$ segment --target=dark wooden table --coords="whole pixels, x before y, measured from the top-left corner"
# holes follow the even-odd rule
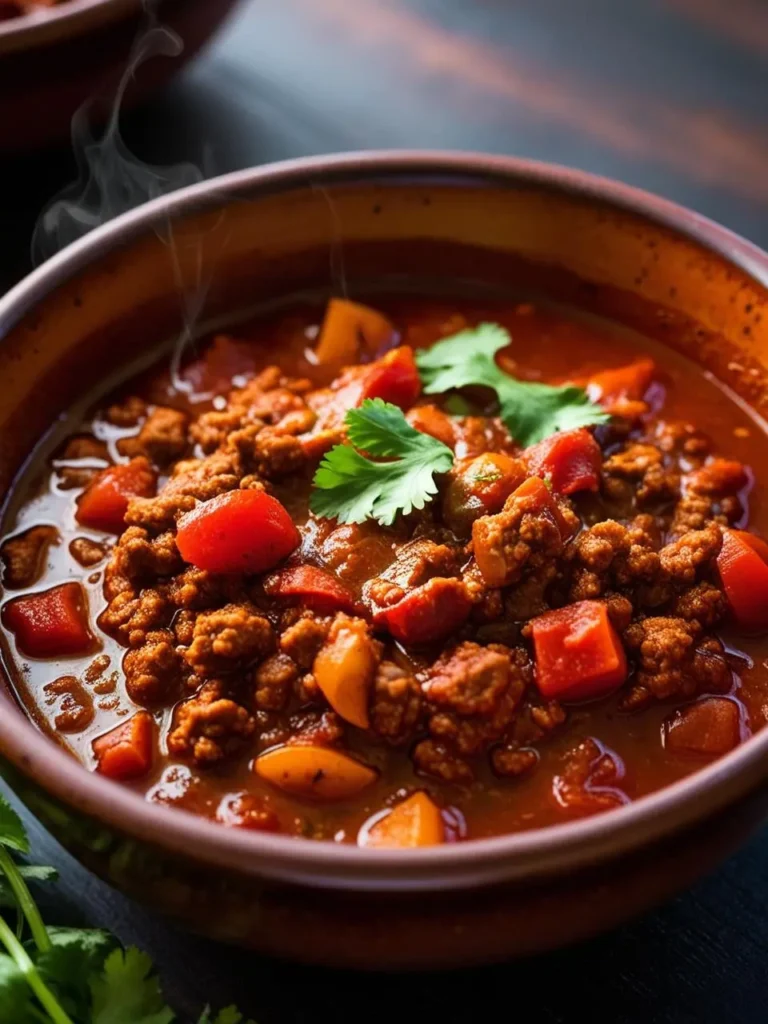
[[[626,180],[689,205],[768,247],[768,3],[764,0],[255,0],[246,3],[205,55],[150,106],[125,119],[126,140],[143,159],[163,163],[194,159],[210,174],[290,156],[347,149],[399,146],[491,150],[562,162]],[[88,876],[33,822],[36,858],[59,865],[63,876],[51,912],[67,916],[71,907],[148,950],[159,964],[169,998],[186,1021],[208,999],[218,1005],[235,1000],[262,1024],[313,1021],[469,1020],[479,1013],[513,1019],[524,1013],[544,1022],[596,1021],[746,1024],[765,1020],[768,986],[768,833],[761,835],[712,877],[661,910],[611,935],[529,962],[444,975],[364,976],[279,964],[182,935]],[[0,286],[27,271],[30,234],[41,205],[75,175],[71,154],[64,148],[4,166],[2,192]]]

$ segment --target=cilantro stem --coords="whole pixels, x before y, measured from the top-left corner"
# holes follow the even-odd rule
[[[71,1018],[67,1015],[54,995],[44,982],[26,951],[2,916],[0,916],[0,940],[24,976],[30,988],[47,1013],[52,1024],[74,1024]]]
[[[0,869],[6,876],[19,906],[29,925],[35,945],[40,952],[47,952],[51,947],[51,942],[37,906],[16,864],[7,849],[0,845]]]

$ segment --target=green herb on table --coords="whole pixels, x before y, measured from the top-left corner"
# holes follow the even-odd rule
[[[369,399],[347,413],[345,420],[350,444],[337,445],[329,451],[316,471],[310,505],[315,514],[347,523],[359,523],[370,517],[385,525],[391,525],[399,513],[407,514],[414,509],[420,510],[438,492],[434,474],[447,472],[453,466],[453,452],[440,441],[413,428],[398,407],[378,399]]]
[[[608,413],[590,401],[584,389],[574,385],[553,386],[537,382],[520,381],[505,373],[496,362],[496,354],[512,342],[509,333],[498,324],[484,323],[474,328],[464,330],[416,353],[416,360],[426,394],[437,394],[469,386],[486,386],[496,392],[500,408],[500,415],[515,441],[524,447],[533,444],[557,432],[605,422],[610,418]]]
[[[6,800],[0,795],[0,912],[0,963],[0,1021],[9,1024],[172,1024],[177,1018],[165,1002],[149,956],[134,948],[123,949],[109,933],[96,929],[71,929],[46,926],[27,884],[51,881],[57,876],[53,868],[18,865],[12,854],[29,854],[29,841],[20,818]],[[197,1024],[249,1024],[233,1006],[213,1017],[207,1008]]]

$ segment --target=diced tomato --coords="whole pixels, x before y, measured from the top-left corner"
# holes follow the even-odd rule
[[[745,530],[733,530],[730,531],[747,544],[768,564],[768,543],[763,539]]]
[[[721,756],[736,747],[741,739],[741,724],[739,708],[735,701],[722,697],[708,697],[680,709],[665,723],[664,738],[666,750],[676,754],[710,757]]]
[[[359,404],[366,399],[378,398],[398,406],[404,410],[409,409],[421,393],[421,379],[410,347],[404,346],[393,350],[372,366],[365,379]]]
[[[641,400],[648,389],[655,373],[655,365],[652,359],[645,358],[618,368],[606,370],[593,375],[586,383],[586,390],[591,400],[607,407],[622,399]]]
[[[547,700],[581,701],[596,699],[613,691],[625,681],[627,674],[627,661],[621,641],[608,617],[606,606],[598,601],[587,600],[548,612],[532,620],[531,624],[535,655],[537,685],[541,693]]]
[[[95,640],[89,629],[87,603],[81,584],[72,581],[49,590],[14,599],[5,605],[2,612],[2,621],[6,628],[14,634],[18,651],[27,656],[37,658],[49,658],[87,653],[95,648]]]
[[[768,630],[768,567],[761,551],[767,546],[757,538],[742,531],[724,529],[722,547],[717,559],[718,570],[732,615],[738,627],[749,633],[758,633]]]
[[[335,363],[340,365],[354,363],[359,359],[361,347],[370,354],[377,354],[393,339],[395,332],[393,325],[386,317],[369,307],[345,299],[333,298],[328,303],[315,352],[319,364]]]
[[[466,620],[471,609],[471,603],[461,582],[455,579],[433,578],[410,592],[395,605],[377,612],[374,618],[375,623],[387,629],[395,639],[407,644],[420,644],[433,642],[450,635]]]
[[[155,745],[155,724],[150,714],[145,711],[139,711],[127,721],[121,724],[94,740],[91,747],[97,762],[97,771],[114,780],[123,781],[140,777],[148,772],[152,764]]]
[[[179,518],[176,541],[181,557],[201,569],[215,573],[235,573],[256,574],[270,569],[290,554],[299,544],[300,536],[288,512],[278,500],[265,492],[257,489],[246,489],[227,492],[201,504]]]
[[[130,499],[134,497],[149,497],[155,494],[157,476],[146,458],[138,457],[129,462],[112,466],[99,473],[77,502],[76,519],[82,526],[110,533],[121,533],[125,526],[124,519]]]
[[[264,581],[265,590],[271,596],[291,599],[321,614],[330,614],[336,611],[355,611],[354,597],[345,585],[330,573],[325,570],[309,565],[303,565],[279,570]]]
[[[454,450],[456,442],[456,434],[453,422],[449,416],[438,407],[432,404],[415,406],[408,413],[406,418],[412,427],[420,432],[428,434]]]
[[[597,491],[599,487],[602,454],[599,446],[592,435],[586,429],[580,428],[575,430],[557,433],[526,450],[524,456],[529,472],[534,475],[548,480],[555,492],[567,495],[584,490]]]

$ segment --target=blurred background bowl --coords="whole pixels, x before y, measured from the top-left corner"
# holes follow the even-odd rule
[[[73,114],[85,101],[113,90],[126,66],[135,40],[148,24],[145,0],[65,0],[56,6],[0,22],[0,154],[16,152],[61,140],[67,135]],[[225,18],[237,0],[153,0],[151,10],[161,24],[176,33],[183,42],[183,51],[177,56],[151,61],[140,67],[127,92],[126,105],[135,104],[163,84],[197,53]]]

